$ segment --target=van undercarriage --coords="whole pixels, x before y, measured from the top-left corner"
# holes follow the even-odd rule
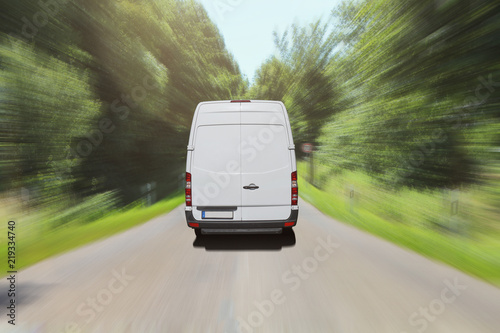
[[[217,234],[228,233],[239,234],[237,233],[246,234],[264,234],[262,233],[278,234],[282,233],[283,229],[295,226],[298,218],[298,210],[291,210],[290,216],[285,220],[277,220],[265,221],[259,220],[237,221],[219,220],[201,221],[194,218],[192,211],[185,211],[186,218],[188,226],[194,229],[197,234]]]

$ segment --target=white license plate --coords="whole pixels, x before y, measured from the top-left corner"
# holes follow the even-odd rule
[[[233,217],[233,211],[202,211],[202,218],[205,219],[232,219]]]

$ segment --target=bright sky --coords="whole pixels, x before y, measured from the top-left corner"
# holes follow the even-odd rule
[[[339,4],[341,0],[218,0],[195,0],[203,4],[213,22],[217,25],[224,38],[227,48],[234,56],[239,65],[242,72],[252,82],[255,72],[265,60],[275,52],[273,36],[273,31],[277,30],[280,35],[293,23],[297,23],[303,26],[321,18],[325,20],[329,17],[331,10]]]

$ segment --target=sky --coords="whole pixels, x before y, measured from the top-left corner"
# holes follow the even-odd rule
[[[239,65],[242,73],[252,82],[255,72],[265,60],[275,53],[273,31],[277,31],[280,35],[294,23],[304,26],[321,18],[325,21],[329,17],[331,10],[339,4],[342,0],[219,0],[196,0],[204,6],[213,22],[217,25],[224,38],[227,50],[232,53]]]

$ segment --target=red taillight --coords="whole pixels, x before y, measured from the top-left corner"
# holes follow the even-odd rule
[[[249,100],[231,100],[231,103],[237,103],[248,102],[252,102]]]
[[[189,223],[187,224],[191,227],[199,227],[199,223]]]
[[[297,205],[298,203],[298,188],[292,188],[292,197],[291,204],[293,205]]]
[[[187,172],[186,173],[186,177],[185,194],[185,198],[186,206],[192,206],[191,186],[191,174]]]
[[[297,177],[297,173],[295,170],[291,175],[291,205],[298,205],[298,192]]]
[[[285,222],[285,227],[291,227],[295,225],[295,222]]]

